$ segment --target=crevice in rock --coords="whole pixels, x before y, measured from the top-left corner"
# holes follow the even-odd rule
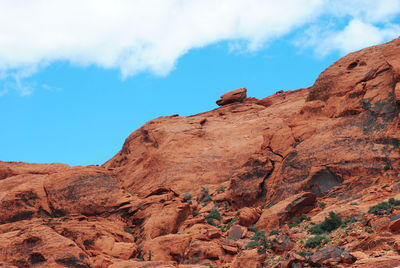
[[[362,82],[366,82],[370,80],[374,79],[379,75],[382,73],[387,71],[391,69],[391,67],[390,66],[382,69],[380,70],[381,67],[383,67],[383,65],[376,69],[374,68],[369,71],[364,77],[364,78],[357,82],[356,85],[362,83]]]
[[[44,185],[43,188],[46,195],[48,205],[51,211],[51,217],[62,217],[67,215],[68,213],[66,211],[54,208],[53,204],[52,203],[49,198],[49,194],[48,191]]]
[[[259,186],[261,190],[259,195],[259,199],[264,199],[266,197],[267,191],[266,186],[266,182],[274,171],[275,169],[275,161],[270,160],[271,164],[272,164],[272,168],[268,174],[264,177],[262,182],[259,185]]]
[[[276,152],[274,152],[274,151],[270,145],[266,147],[266,149],[275,155],[276,155],[283,159],[284,157],[280,154]]]

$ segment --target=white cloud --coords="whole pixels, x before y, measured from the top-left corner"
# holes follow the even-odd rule
[[[392,24],[385,24],[384,26],[378,27],[362,21],[358,19],[352,19],[342,30],[334,30],[334,26],[328,26],[324,28],[319,26],[315,26],[311,27],[306,31],[305,35],[295,41],[295,45],[302,47],[313,47],[317,55],[324,57],[325,56],[335,51],[339,51],[342,55],[370,46],[382,43],[395,38],[399,36],[400,32],[400,25]]]
[[[388,22],[400,14],[400,0],[329,0],[326,2],[325,9],[326,13],[329,13],[337,17],[344,17],[349,16],[360,19],[368,23],[375,23]]]
[[[323,54],[327,54],[335,50],[340,50],[343,54],[373,45],[381,43],[387,40],[392,39],[398,36],[400,32],[400,26],[396,25],[388,24],[381,28],[369,24],[357,19],[353,19],[342,31],[335,32],[330,35],[317,46],[318,51]]]
[[[15,78],[15,87],[20,86],[23,94],[29,94],[30,89],[23,86],[21,80],[55,61],[67,61],[73,64],[84,66],[93,64],[103,68],[118,68],[123,78],[147,71],[159,75],[167,75],[174,67],[177,60],[191,49],[202,47],[221,41],[231,41],[234,49],[241,49],[254,50],[261,48],[266,43],[290,33],[307,25],[315,28],[321,17],[339,18],[352,18],[351,22],[342,29],[331,29],[330,34],[315,35],[313,40],[309,34],[304,45],[311,45],[321,51],[328,53],[334,50],[347,51],[386,40],[399,32],[398,26],[389,24],[391,20],[400,14],[400,0],[217,0],[0,0],[0,78]],[[327,27],[319,27],[319,32],[326,32]],[[316,45],[317,38],[325,46]],[[384,24],[383,28],[376,26],[377,23]],[[359,35],[360,30],[369,35]]]

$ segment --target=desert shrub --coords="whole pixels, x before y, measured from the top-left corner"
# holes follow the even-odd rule
[[[321,245],[325,244],[330,241],[329,240],[326,236],[322,236],[319,235],[315,236],[314,236],[307,239],[304,246],[307,248],[315,248]]]
[[[248,230],[255,233],[259,231],[257,226],[253,225],[251,226],[249,226]]]
[[[201,192],[205,195],[209,194],[209,189],[206,187],[201,187]]]
[[[206,217],[205,217],[208,224],[214,225],[213,219],[214,221],[214,219],[220,221],[222,218],[219,212],[218,208],[213,208]]]
[[[309,232],[313,234],[318,234],[329,233],[338,228],[342,225],[342,221],[340,217],[335,213],[330,211],[329,216],[330,217],[326,217],[324,221],[321,223],[314,226],[310,228]]]
[[[184,196],[184,200],[183,198],[184,202],[188,202],[189,203],[192,199],[192,195],[190,194],[185,194]]]
[[[233,223],[234,223],[238,220],[234,219],[231,219],[227,224],[218,226],[219,229],[223,232],[227,231],[228,230],[232,227]]]
[[[312,253],[304,251],[297,251],[296,254],[301,255],[299,256],[306,257],[312,255]]]
[[[230,210],[231,206],[230,208],[230,205],[228,201],[223,201],[222,204],[223,209],[226,211]]]
[[[400,200],[397,200],[393,198],[391,198],[386,202],[382,202],[377,204],[377,205],[370,207],[368,212],[371,214],[378,215],[391,214],[393,208],[397,206],[400,206]]]
[[[201,190],[202,194],[203,192],[203,197],[201,201],[200,202],[204,207],[208,202],[212,201],[212,198],[210,194],[209,195],[209,191],[208,188],[204,187],[202,187]]]
[[[204,207],[208,202],[212,201],[212,199],[211,195],[208,195],[204,197],[200,202]]]
[[[324,209],[326,207],[326,203],[322,202],[320,202],[319,205],[320,208]]]
[[[292,228],[297,226],[304,221],[309,221],[311,220],[310,217],[303,215],[300,216],[295,218],[294,217],[293,223],[292,223],[288,225],[291,229]]]
[[[297,141],[293,143],[292,146],[292,147],[296,148],[299,144],[301,144],[302,141]]]
[[[252,232],[254,232],[254,235],[249,239],[253,240],[247,244],[246,247],[247,249],[247,246],[252,246],[252,248],[257,247],[258,247],[258,252],[261,253],[265,253],[268,248],[270,248],[270,243],[268,239],[266,237],[265,232],[258,230],[259,229],[255,226],[250,226],[249,229]]]
[[[396,200],[395,198],[390,198],[388,201],[389,204],[393,205],[393,207],[398,206],[400,206],[400,200]]]
[[[193,211],[192,214],[194,217],[198,216],[199,214],[199,212],[197,211]]]
[[[131,228],[130,227],[126,227],[125,226],[124,231],[128,233],[133,234],[133,232]]]
[[[392,166],[391,162],[389,160],[387,161],[386,162],[384,166],[384,169],[385,171],[393,169]]]
[[[276,235],[280,233],[280,231],[278,230],[273,230],[268,234],[271,235]]]
[[[259,246],[260,246],[259,242],[255,241],[250,241],[245,247],[245,249],[250,249],[255,248]]]
[[[387,202],[381,202],[374,206],[370,207],[368,212],[371,214],[377,215],[382,214],[390,214],[392,210],[393,207]]]
[[[351,217],[346,219],[342,222],[342,223],[341,227],[344,228],[348,226],[349,224],[354,223],[360,221],[360,219],[355,217]]]
[[[217,191],[219,193],[221,193],[225,191],[226,187],[222,186],[218,188]]]

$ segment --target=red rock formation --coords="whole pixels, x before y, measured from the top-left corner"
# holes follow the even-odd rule
[[[241,102],[246,98],[247,94],[247,89],[245,88],[241,88],[239,89],[233,90],[221,95],[220,99],[216,101],[216,104],[220,106],[226,105],[235,102]]]
[[[130,135],[119,152],[102,166],[72,167],[62,164],[36,164],[0,162],[0,266],[11,267],[201,267],[208,265],[214,267],[299,267],[318,264],[327,267],[393,267],[399,264],[400,237],[399,230],[400,205],[399,152],[400,66],[400,38],[386,44],[365,49],[348,55],[327,68],[310,88],[278,93],[261,100],[246,97],[245,89],[224,94],[219,104],[224,106],[211,111],[187,117],[171,116],[152,120]],[[318,226],[332,224],[328,216],[332,210],[343,223],[331,231],[318,231]]]

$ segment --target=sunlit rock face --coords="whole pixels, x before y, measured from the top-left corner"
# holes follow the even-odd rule
[[[217,109],[188,117],[172,116],[158,118],[147,123],[130,135],[116,155],[101,166],[73,167],[62,164],[32,164],[0,161],[0,266],[13,267],[201,267],[208,265],[214,267],[299,267],[306,264],[330,267],[393,267],[400,265],[399,250],[400,181],[399,176],[400,152],[399,110],[400,100],[400,38],[386,44],[365,49],[348,55],[327,68],[310,88],[278,93],[263,99],[247,98],[246,89],[238,89],[222,95]],[[315,238],[311,227],[340,217],[341,227],[320,234],[323,238]]]

